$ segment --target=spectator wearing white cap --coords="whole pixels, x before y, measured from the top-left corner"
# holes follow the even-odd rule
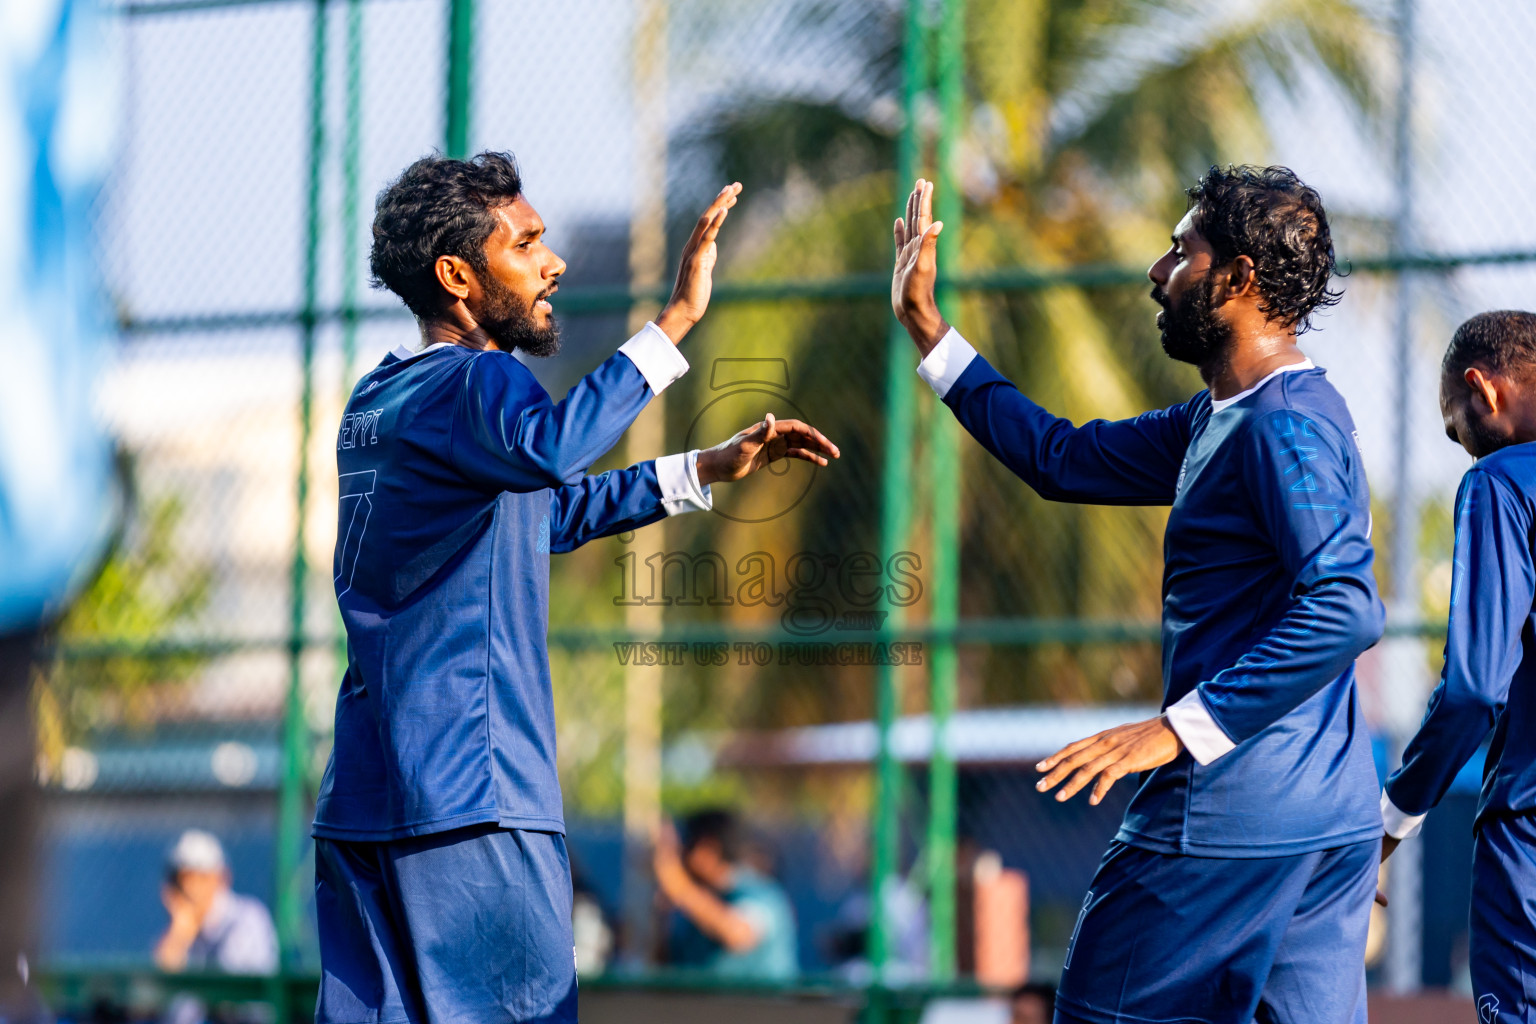
[[[184,832],[169,855],[167,880],[162,888],[162,899],[170,915],[170,924],[154,948],[155,963],[164,971],[200,970],[249,975],[268,975],[278,971],[277,937],[270,912],[260,900],[231,891],[231,878],[220,842],[210,833],[195,829]]]

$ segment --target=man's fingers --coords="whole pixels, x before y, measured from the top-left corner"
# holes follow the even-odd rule
[[[742,187],[740,183],[736,182],[724,187],[705,211],[705,217],[713,217],[721,208],[728,208],[734,204],[741,191]]]
[[[1082,764],[1067,783],[1057,793],[1055,798],[1059,802],[1065,801],[1078,793],[1101,772],[1114,763],[1118,757],[1118,751],[1111,750]]]
[[[816,428],[802,421],[795,419],[777,419],[776,428],[779,435],[788,439],[790,443],[803,447],[814,448],[822,452],[837,456],[841,455],[838,447]]]
[[[1100,773],[1098,781],[1089,798],[1089,805],[1094,806],[1099,804],[1115,783],[1126,774],[1125,770],[1119,762],[1109,766]]]
[[[830,464],[823,455],[800,448],[792,447],[785,450],[785,457],[803,460],[824,467]]]
[[[796,432],[785,432],[781,430],[778,439],[784,443],[787,448],[799,449],[820,455],[825,455],[837,458],[839,454],[834,446],[822,439]]]
[[[920,203],[919,222],[925,230],[932,220],[932,208],[933,182],[924,181]]]
[[[1046,772],[1053,768],[1062,760],[1099,741],[1105,734],[1101,732],[1070,744],[1036,764],[1037,771]]]
[[[740,183],[734,183],[724,188],[701,214],[689,239],[685,246],[686,251],[697,247],[710,227],[714,225],[718,231],[716,222],[722,211],[734,206],[742,188]]]
[[[1097,737],[1087,741],[1080,741],[1081,746],[1056,764],[1046,777],[1036,784],[1037,791],[1045,792],[1053,788],[1074,771],[1104,753],[1106,747],[1101,745]]]
[[[700,239],[700,251],[715,241],[724,222],[729,212],[729,207],[725,207],[715,213]]]

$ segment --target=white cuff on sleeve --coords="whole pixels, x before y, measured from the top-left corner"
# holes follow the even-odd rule
[[[692,451],[660,457],[654,461],[663,504],[668,516],[694,511],[712,511],[712,493],[710,487],[700,486],[696,467],[699,451]]]
[[[1201,701],[1197,690],[1193,690],[1165,710],[1165,718],[1197,762],[1203,765],[1209,764],[1235,748],[1235,744],[1219,726]]]
[[[917,372],[933,389],[940,398],[944,397],[978,353],[953,327],[947,333],[919,364]]]
[[[645,326],[618,349],[630,359],[645,378],[654,395],[659,395],[670,384],[683,376],[689,370],[689,364],[678,348],[664,332],[652,322],[647,322]]]
[[[1405,839],[1410,838],[1418,833],[1427,814],[1410,815],[1398,808],[1391,800],[1384,789],[1381,798],[1381,809],[1384,830],[1387,835],[1397,839]]]

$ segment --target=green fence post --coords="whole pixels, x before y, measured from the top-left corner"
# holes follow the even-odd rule
[[[301,383],[293,564],[291,571],[290,628],[288,640],[289,682],[285,705],[276,861],[276,902],[281,972],[292,970],[302,928],[302,900],[298,883],[305,823],[307,733],[302,702],[302,658],[305,646],[305,593],[308,571],[305,531],[309,484],[309,444],[313,430],[313,370],[318,299],[322,167],[324,156],[324,113],[327,13],[327,0],[315,0],[314,16],[303,304],[301,319]],[[279,974],[276,1004],[278,1024],[289,1024],[289,989]]]
[[[343,407],[349,398],[355,369],[358,314],[357,300],[358,240],[358,217],[360,201],[361,104],[362,74],[362,0],[347,0],[345,83],[345,105],[342,150],[341,265],[341,316],[340,397]],[[335,653],[337,679],[344,675],[349,662],[346,633],[337,607]]]
[[[891,748],[890,735],[901,706],[896,666],[880,665],[876,674],[876,708],[878,737],[875,804],[872,841],[869,955],[875,978],[865,1018],[873,1023],[886,1019],[886,1006],[882,994],[890,952],[890,934],[885,911],[889,889],[895,883],[898,859],[901,770]],[[913,353],[903,327],[893,322],[888,337],[886,396],[886,424],[881,512],[882,554],[885,564],[906,545],[910,526],[911,448],[913,437]],[[896,214],[901,214],[922,156],[918,104],[926,85],[927,63],[923,0],[908,0],[904,44],[903,95],[904,120],[897,151]],[[888,603],[886,629],[898,628],[903,618],[901,607]]]
[[[463,159],[468,155],[470,130],[474,13],[474,0],[448,0],[448,32],[445,152],[450,158]]]
[[[360,197],[362,60],[362,0],[347,0],[347,14],[345,106],[342,150],[341,267],[341,316],[342,322],[341,383],[343,401],[349,396],[356,355],[358,274],[359,247],[358,240]]]
[[[957,621],[959,597],[959,461],[958,426],[936,398],[928,438],[928,472],[932,501],[931,621],[937,634],[930,657],[930,704],[932,735],[929,775],[929,813],[925,860],[930,913],[930,966],[934,982],[952,981],[956,968],[956,862],[957,772],[949,746],[948,727],[956,699],[958,667],[955,643],[943,632]],[[936,158],[936,218],[945,224],[938,243],[940,266],[948,276],[958,272],[961,254],[962,200],[958,170],[958,143],[965,131],[964,72],[964,0],[945,0],[937,45],[937,78],[940,128]],[[941,290],[940,305],[958,320],[957,295],[949,287]]]

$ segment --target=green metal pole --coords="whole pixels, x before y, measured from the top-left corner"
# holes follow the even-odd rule
[[[344,127],[342,158],[341,258],[342,262],[341,291],[342,352],[341,357],[342,399],[349,397],[356,357],[358,275],[359,267],[358,224],[360,201],[362,50],[362,0],[347,0],[346,77]]]
[[[340,398],[344,406],[350,395],[355,373],[358,314],[357,300],[359,263],[358,218],[360,201],[361,104],[362,72],[362,0],[347,0],[346,75],[344,122],[342,149],[341,269],[341,323]],[[337,608],[336,621],[336,675],[338,679],[345,673],[348,662],[347,638]]]
[[[299,879],[305,829],[307,731],[303,712],[301,688],[305,622],[305,594],[308,571],[305,532],[309,485],[309,445],[313,430],[313,378],[321,222],[320,202],[324,143],[324,113],[327,13],[327,0],[316,0],[314,16],[303,304],[301,320],[301,384],[294,554],[291,572],[290,627],[288,642],[289,678],[283,733],[283,769],[280,783],[276,878],[277,925],[283,971],[292,970],[300,942],[303,904]],[[283,986],[278,1001],[278,1023],[289,1024],[288,987]]]
[[[463,159],[468,155],[470,132],[472,63],[473,54],[474,0],[448,0],[447,98],[445,151],[450,158]]]
[[[930,707],[933,732],[929,776],[929,816],[925,857],[930,911],[930,968],[935,982],[952,981],[956,968],[956,865],[957,775],[948,740],[948,726],[956,700],[958,668],[956,647],[950,639],[934,644],[930,660]],[[936,218],[945,224],[938,243],[940,265],[950,276],[960,271],[962,204],[958,170],[958,143],[964,132],[964,0],[944,0],[937,47],[937,72],[940,130],[936,158]],[[941,406],[931,415],[927,451],[932,500],[931,622],[937,630],[953,626],[958,616],[959,578],[959,463],[958,424]],[[946,287],[939,295],[940,307],[958,319],[957,295]]]
[[[885,984],[892,940],[886,915],[887,895],[896,882],[899,841],[901,770],[892,753],[890,737],[901,703],[895,666],[883,665],[877,669],[876,692],[878,744],[871,866],[871,910],[868,951],[877,986]],[[913,435],[914,365],[911,343],[902,327],[893,320],[888,339],[886,395],[886,424],[881,511],[881,544],[885,564],[906,545],[911,521],[910,497],[911,483],[910,459]],[[927,63],[923,0],[909,0],[906,15],[903,81],[904,122],[897,151],[896,212],[900,216],[922,158],[918,106],[926,85]],[[887,604],[887,626],[898,626],[903,618],[900,606]],[[873,995],[868,1020],[884,1020],[885,1006]]]

